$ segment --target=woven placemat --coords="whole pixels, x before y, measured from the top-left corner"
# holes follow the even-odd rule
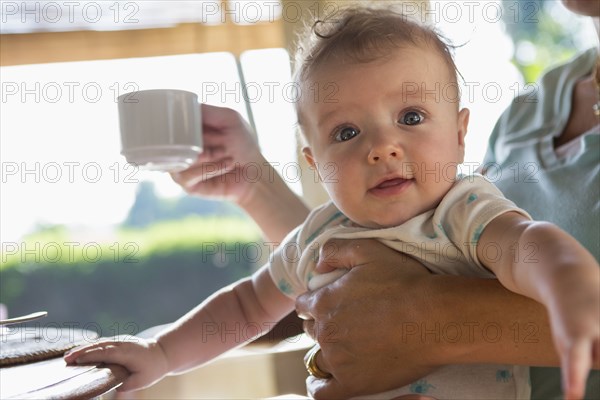
[[[14,365],[39,361],[59,356],[71,348],[87,343],[89,343],[98,338],[97,333],[87,330],[68,328],[42,327],[27,327],[9,328],[0,334],[0,368]]]

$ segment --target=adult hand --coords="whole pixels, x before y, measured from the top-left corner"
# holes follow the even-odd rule
[[[317,271],[325,272],[337,267],[352,268],[349,272],[333,283],[313,292],[304,294],[298,298],[296,305],[299,316],[305,320],[305,331],[321,345],[321,353],[317,355],[317,364],[322,371],[331,373],[334,377],[324,380],[309,377],[307,383],[309,394],[317,399],[336,398],[346,398],[367,393],[377,393],[402,386],[430,373],[436,366],[432,361],[434,354],[428,354],[428,346],[420,341],[420,335],[406,335],[405,327],[413,327],[430,311],[423,283],[432,277],[422,265],[409,257],[395,251],[375,240],[362,239],[358,240],[331,240],[323,247]]]
[[[261,154],[257,143],[250,127],[240,114],[231,109],[202,104],[203,150],[194,164],[186,170],[171,174],[172,178],[190,194],[213,198],[227,199],[239,204],[247,197],[252,189],[251,180],[246,178],[250,175],[253,179],[257,172],[263,173],[262,169],[268,168],[268,164]],[[252,167],[252,174],[246,171]]]
[[[324,272],[336,268],[352,268],[349,272],[333,283],[318,290],[299,297],[296,304],[299,315],[305,319],[305,331],[319,342],[322,350],[315,361],[319,369],[334,376],[330,379],[320,381],[310,376],[307,381],[309,393],[316,398],[347,398],[366,393],[376,393],[406,385],[444,365],[471,363],[557,366],[559,362],[554,346],[545,308],[538,302],[512,292],[502,286],[498,280],[459,276],[428,274],[418,262],[374,240],[332,240],[323,247],[317,271]],[[493,332],[504,332],[491,338],[488,328]]]
[[[186,170],[172,174],[172,178],[189,194],[232,201],[245,210],[248,214],[260,227],[269,240],[280,242],[293,229],[304,221],[310,211],[299,197],[295,195],[271,165],[262,155],[250,127],[238,113],[230,109],[202,104],[204,149],[194,164]]]

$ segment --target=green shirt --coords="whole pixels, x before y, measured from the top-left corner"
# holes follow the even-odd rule
[[[558,156],[554,149],[553,139],[561,134],[565,127],[571,111],[574,85],[579,79],[590,75],[596,63],[597,53],[595,49],[590,49],[573,60],[546,73],[537,84],[534,91],[516,98],[499,120],[492,133],[484,163],[488,178],[503,192],[505,196],[530,213],[533,219],[552,222],[571,234],[599,260],[600,256],[600,124],[596,126],[572,143],[576,147],[564,157]],[[560,385],[560,370],[556,368],[531,368],[532,399],[562,399]],[[587,398],[600,399],[600,371],[593,371],[588,380]]]

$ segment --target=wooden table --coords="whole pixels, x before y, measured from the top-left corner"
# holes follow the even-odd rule
[[[128,373],[123,367],[115,365],[103,366],[67,366],[61,357],[8,367],[0,368],[0,399],[39,399],[43,398],[60,399],[88,399],[99,396],[117,387],[127,377]]]

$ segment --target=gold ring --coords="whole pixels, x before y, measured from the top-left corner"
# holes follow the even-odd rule
[[[306,369],[309,374],[318,379],[328,379],[332,377],[332,374],[322,371],[318,366],[316,362],[317,354],[321,351],[320,347],[317,343],[313,348],[309,350],[305,364]]]

